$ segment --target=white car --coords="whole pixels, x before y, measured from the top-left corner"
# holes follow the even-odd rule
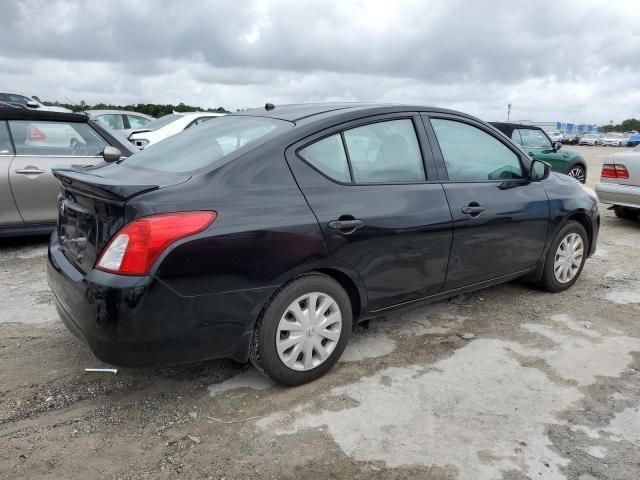
[[[554,141],[563,142],[564,138],[564,136],[563,132],[559,131],[549,131],[551,132],[547,132],[547,134],[553,143]]]
[[[623,146],[623,134],[616,132],[608,132],[604,137],[602,144],[604,146]],[[626,145],[626,140],[625,143]]]
[[[198,125],[224,115],[220,113],[200,112],[189,112],[181,113],[175,112],[152,121],[145,125],[143,129],[136,129],[128,137],[130,142],[136,147],[140,149],[146,148],[167,138],[194,126]]]
[[[580,137],[579,144],[580,145],[585,145],[596,146],[600,143],[601,139],[599,135],[595,133],[587,133]]]
[[[600,183],[596,185],[596,191],[601,202],[613,205],[615,215],[622,218],[635,219],[640,213],[640,145],[629,151],[620,152],[609,156],[603,164]]]

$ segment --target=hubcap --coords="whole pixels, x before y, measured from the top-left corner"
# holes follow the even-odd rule
[[[554,276],[559,283],[567,283],[574,279],[578,272],[582,262],[584,251],[584,246],[582,238],[577,233],[570,233],[563,239],[559,245],[555,255],[554,266]]]
[[[575,168],[571,169],[568,175],[575,178],[581,182],[584,183],[585,178],[584,171],[580,168]]]
[[[342,322],[341,313],[337,303],[332,297],[324,293],[312,292],[298,298],[288,306],[279,322],[276,337],[276,347],[280,360],[289,368],[299,371],[306,371],[315,368],[327,360],[336,347],[341,335]]]

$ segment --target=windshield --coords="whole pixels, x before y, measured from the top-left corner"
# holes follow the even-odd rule
[[[167,114],[146,124],[143,128],[146,130],[156,130],[169,124],[182,117],[181,115],[171,114]]]
[[[151,146],[121,162],[123,166],[134,167],[167,172],[186,173],[214,166],[223,158],[245,146],[253,143],[258,144],[257,140],[269,137],[285,129],[292,127],[294,123],[270,118],[243,116],[224,116],[219,118],[214,122],[208,122],[192,129],[188,129],[163,141]]]

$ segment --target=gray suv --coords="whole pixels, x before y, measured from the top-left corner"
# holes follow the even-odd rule
[[[125,140],[119,139],[96,121],[91,120],[88,115],[34,110],[0,105],[0,237],[48,233],[54,228],[57,218],[57,197],[59,190],[59,181],[52,175],[51,167],[63,165],[94,165],[103,161],[106,147],[115,147],[125,157],[133,154],[133,147]],[[113,156],[115,152],[106,150]]]

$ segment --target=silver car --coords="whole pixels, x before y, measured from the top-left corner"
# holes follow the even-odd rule
[[[84,111],[93,119],[113,130],[121,131],[122,135],[126,137],[134,130],[144,128],[150,122],[155,119],[148,115],[132,111],[116,110],[88,110]]]
[[[57,217],[57,196],[59,192],[59,181],[52,175],[51,167],[65,165],[84,166],[97,164],[105,160],[113,160],[133,154],[133,148],[128,142],[119,140],[116,136],[86,115],[69,113],[43,111],[12,107],[0,106],[0,237],[48,233],[54,228]]]
[[[640,144],[631,151],[626,151],[613,154],[608,157],[603,164],[601,176],[601,183],[597,184],[596,191],[602,203],[613,205],[616,216],[623,218],[636,219],[640,213]]]

